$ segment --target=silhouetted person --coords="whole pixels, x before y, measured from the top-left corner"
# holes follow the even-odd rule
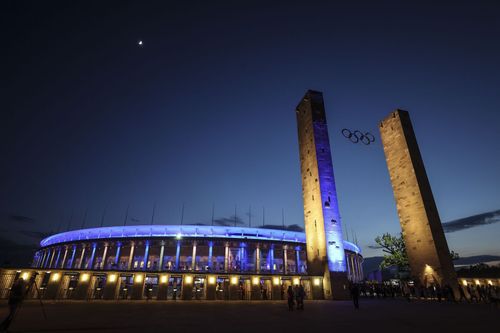
[[[305,291],[303,286],[301,284],[297,289],[296,296],[297,306],[297,310],[304,310],[304,305]]]
[[[463,301],[461,300],[466,300],[464,301],[468,302],[468,300],[465,294],[463,286],[459,286],[459,291],[460,297],[458,301],[461,302]]]
[[[23,278],[19,278],[13,285],[10,291],[8,303],[9,307],[9,314],[0,325],[0,331],[7,331],[13,320],[24,298],[26,289]]]
[[[467,285],[467,291],[469,295],[469,298],[471,302],[473,301],[478,302],[478,299],[475,293],[475,290],[469,285]]]
[[[355,309],[359,309],[359,287],[356,285],[358,284],[353,284],[351,287],[350,291],[353,301]]]
[[[287,295],[288,307],[289,311],[293,311],[294,307],[294,292],[292,286],[289,286],[287,290]]]

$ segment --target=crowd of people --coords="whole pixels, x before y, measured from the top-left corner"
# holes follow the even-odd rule
[[[456,298],[450,285],[441,286],[437,284],[430,285],[426,287],[418,285],[418,283],[411,283],[402,281],[398,284],[386,283],[373,283],[369,282],[358,284],[356,287],[360,296],[371,298],[405,298],[410,301],[415,299],[445,301],[468,302],[498,303],[500,298],[500,287],[491,285],[475,285],[471,284],[463,285],[459,285],[458,291],[460,296]],[[352,285],[351,287],[351,295],[352,293]]]

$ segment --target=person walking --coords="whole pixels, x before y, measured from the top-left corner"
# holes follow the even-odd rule
[[[356,285],[358,284],[353,284],[350,289],[351,297],[352,297],[354,306],[357,311],[359,308],[359,287]]]
[[[9,314],[0,325],[0,332],[6,332],[11,324],[18,310],[21,305],[25,295],[26,289],[25,284],[23,278],[19,278],[13,285],[10,291],[8,303],[9,307]]]
[[[289,311],[293,311],[294,307],[294,292],[292,286],[289,286],[287,290],[287,295],[288,307]]]

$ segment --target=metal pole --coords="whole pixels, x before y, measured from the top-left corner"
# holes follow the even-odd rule
[[[264,228],[265,222],[265,207],[263,207],[263,213],[262,217],[263,215],[262,221],[262,225]]]
[[[128,204],[126,211],[126,213],[124,221],[124,226],[126,225],[128,217],[129,210],[130,204]]]
[[[85,226],[87,216],[88,210],[88,206],[85,211],[84,216],[82,222],[81,228],[82,230]]]
[[[151,222],[152,226],[154,223],[154,219],[155,211],[156,203],[154,203],[152,215]]]
[[[103,214],[102,214],[100,227],[103,227],[106,210],[106,206],[103,211]],[[128,208],[127,210],[127,215],[128,213]],[[126,219],[125,222],[126,224]]]
[[[181,215],[181,225],[183,225],[184,213],[184,203],[182,204]]]
[[[212,227],[214,224],[214,214],[215,206],[216,205],[212,204],[212,218],[211,223],[212,221]]]
[[[73,217],[74,210],[72,210],[69,221],[68,220],[67,230],[69,231],[71,227],[71,224]]]

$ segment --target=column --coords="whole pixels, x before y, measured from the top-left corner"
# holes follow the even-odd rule
[[[352,274],[352,278],[354,282],[355,280],[355,283],[358,279],[358,275],[356,273],[356,260],[353,255],[352,257],[351,255],[351,260]]]
[[[356,267],[357,277],[358,281],[361,281],[362,279],[361,273],[359,267],[359,257],[357,254],[355,258],[355,263]]]
[[[208,266],[210,271],[213,271],[212,263],[213,249],[213,243],[211,240],[209,243],[209,247],[208,262]]]
[[[162,271],[163,269],[164,252],[164,242],[161,243],[160,251],[159,266],[159,270]]]
[[[50,259],[51,251],[51,249],[48,249],[46,253],[46,255],[43,263],[43,267],[46,268]]]
[[[195,271],[196,265],[196,249],[197,245],[196,241],[193,241],[192,254],[191,267],[192,271]]]
[[[115,257],[114,264],[118,267],[120,257],[121,245],[122,245],[121,242],[118,242],[116,243],[117,247]]]
[[[240,243],[239,253],[240,261],[240,272],[244,271],[245,269],[245,250],[244,243]]]
[[[60,268],[64,269],[64,267],[66,262],[68,251],[68,246],[65,246],[65,250],[61,264]]]
[[[61,249],[59,246],[56,259],[54,264],[54,268],[57,268],[58,266],[59,261],[61,253]]]
[[[38,263],[38,267],[43,268],[43,264],[45,259],[46,253],[45,249],[44,251],[42,251],[40,259]]]
[[[296,267],[297,273],[301,273],[301,269],[300,254],[300,248],[298,245],[295,249],[296,261]]]
[[[145,252],[143,260],[144,260],[144,265],[143,269],[146,270],[148,269],[148,265],[149,253],[149,248],[150,246],[149,241],[146,241],[145,244]]]
[[[36,268],[39,260],[39,253],[38,251],[36,252],[35,253],[31,267],[32,267]]]
[[[275,246],[271,245],[269,251],[268,258],[268,262],[270,265],[270,270],[272,274],[274,271],[274,247]]]
[[[358,260],[358,266],[360,278],[360,280],[363,280],[364,278],[364,274],[363,270],[362,261],[360,260]]]
[[[224,266],[224,271],[227,272],[229,268],[229,243],[226,243],[225,245],[225,249]]]
[[[352,273],[353,281],[358,281],[358,268],[356,264],[356,256],[355,254],[351,256],[352,266]]]
[[[105,244],[104,250],[100,266],[100,269],[105,269],[106,263],[106,259],[108,248],[108,244]]]
[[[261,262],[261,258],[260,245],[258,244],[256,245],[255,256],[255,269],[256,273],[260,273]]]
[[[75,245],[73,245],[73,249],[72,253],[71,260],[70,264],[68,268],[70,268],[74,267],[74,261],[76,253],[77,246]]]
[[[95,242],[92,247],[91,257],[90,258],[89,262],[87,266],[88,269],[93,269],[93,264],[95,256],[96,249],[97,245]]]
[[[283,251],[283,261],[284,271],[283,269],[284,274],[288,274],[288,268],[287,261],[288,263],[287,256],[287,247],[285,244]]]
[[[135,245],[133,242],[131,242],[131,246],[129,254],[129,259],[127,269],[130,270],[131,270],[132,266],[134,253]]]
[[[80,269],[82,268],[85,252],[86,248],[85,245],[83,245],[79,264],[77,268]]]
[[[54,255],[55,257],[55,252],[56,252],[54,248],[52,251],[52,253],[48,267],[51,268],[53,263]]]
[[[176,250],[175,266],[175,270],[179,271],[180,269],[179,264],[180,266],[180,259],[181,241],[179,240],[177,241]]]

